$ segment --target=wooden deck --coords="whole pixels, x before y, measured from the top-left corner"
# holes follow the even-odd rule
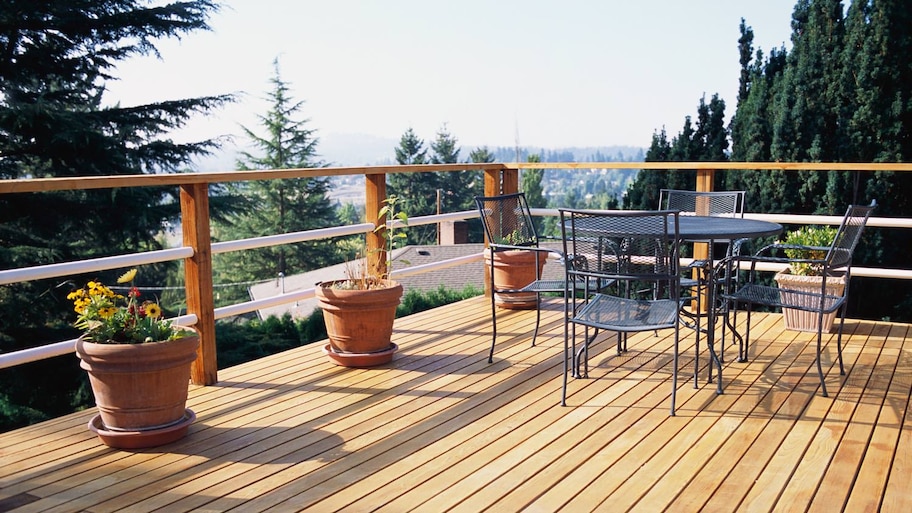
[[[590,379],[570,381],[569,407],[560,407],[562,336],[560,299],[551,300],[543,319],[547,329],[534,349],[528,344],[534,312],[502,312],[500,325],[503,335],[492,365],[486,362],[490,331],[488,302],[478,298],[397,320],[395,340],[401,347],[393,363],[378,369],[343,369],[329,364],[316,344],[220,371],[218,386],[191,388],[190,406],[199,416],[187,439],[158,449],[132,452],[107,449],[85,427],[93,412],[83,412],[0,435],[0,511],[374,511],[711,511],[912,511],[912,420],[908,419],[912,381],[912,343],[908,342],[909,324],[848,320],[845,353],[848,375],[842,380],[832,368],[834,338],[825,349],[831,398],[821,398],[810,345],[812,334],[783,331],[779,315],[755,315],[753,333],[756,342],[750,363],[737,363],[732,349],[725,367],[725,394],[717,396],[712,385],[692,386],[693,335],[684,329],[678,416],[669,417],[669,333],[648,333],[632,340],[629,353],[619,358],[607,342],[592,348]]]

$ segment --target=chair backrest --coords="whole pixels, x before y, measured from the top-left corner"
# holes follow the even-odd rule
[[[704,192],[685,190],[663,189],[660,191],[659,210],[678,210],[683,215],[743,217],[745,191],[724,191]]]
[[[872,201],[871,205],[867,206],[850,205],[847,210],[835,237],[827,254],[826,260],[828,269],[836,269],[851,266],[854,251],[860,239],[867,221],[876,205],[876,201]]]
[[[628,282],[666,282],[670,286],[655,289],[675,294],[678,287],[670,285],[679,280],[679,240],[677,211],[600,211],[560,209],[562,235],[566,260],[568,279],[578,282],[594,278],[601,281]]]
[[[486,197],[482,196],[475,197],[475,202],[480,214],[486,238],[490,244],[529,247],[538,247],[539,240],[524,193],[517,193]]]

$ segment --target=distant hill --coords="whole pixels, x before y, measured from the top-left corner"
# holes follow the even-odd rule
[[[395,149],[399,143],[398,139],[381,137],[363,134],[318,134],[319,140],[317,147],[319,158],[333,166],[395,165]],[[620,161],[640,161],[644,159],[645,149],[631,146],[601,146],[595,147],[545,148],[520,147],[518,160],[516,147],[489,147],[497,162],[525,162],[530,154],[540,155],[543,162],[597,162]],[[197,166],[198,171],[226,171],[236,169],[237,148],[226,146],[221,151],[212,156],[198,161]],[[462,145],[460,151],[460,157],[467,160],[469,153],[477,147]],[[430,145],[425,141],[426,148]]]

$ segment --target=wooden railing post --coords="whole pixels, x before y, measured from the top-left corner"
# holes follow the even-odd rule
[[[713,192],[714,188],[714,178],[715,170],[711,169],[698,169],[696,177],[696,192]],[[694,243],[694,259],[701,260],[706,260],[709,256],[709,243]],[[701,310],[707,313],[709,306],[709,301],[708,292],[704,291],[701,300]],[[700,279],[699,275],[702,271],[694,268],[693,275],[693,279]],[[708,209],[708,204],[704,207]],[[699,213],[699,204],[697,210]]]
[[[385,215],[381,218],[378,214],[386,198],[386,174],[367,174],[366,179],[366,199],[365,204],[366,222],[371,223],[375,226],[385,226],[386,220]],[[366,235],[366,256],[369,268],[379,276],[386,273],[386,254],[383,233],[372,231]]]
[[[509,194],[519,192],[519,169],[504,169],[502,177],[502,192],[505,194]]]
[[[184,246],[191,246],[194,251],[193,256],[184,260],[185,274],[185,288],[188,313],[195,314],[198,320],[196,326],[200,334],[200,343],[196,359],[191,368],[191,382],[200,385],[212,385],[218,382],[212,273],[212,261],[209,212],[208,183],[185,184],[180,186],[180,200],[182,215],[182,233]]]
[[[501,194],[501,175],[502,171],[498,169],[486,169],[484,172],[484,196],[495,196]]]

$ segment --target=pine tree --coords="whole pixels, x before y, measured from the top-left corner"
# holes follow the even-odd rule
[[[117,175],[177,172],[190,165],[193,157],[203,155],[217,145],[211,140],[183,144],[173,142],[166,134],[182,126],[195,114],[207,112],[233,99],[228,95],[162,101],[146,105],[105,107],[105,82],[116,79],[116,64],[134,56],[157,55],[156,41],[208,29],[207,20],[217,9],[216,3],[204,0],[149,6],[135,0],[50,0],[44,1],[4,0],[0,8],[0,179]],[[178,188],[143,188],[71,191],[37,194],[0,195],[0,265],[3,269],[55,263],[162,248],[158,236],[179,216]],[[73,314],[65,298],[71,287],[57,280],[26,283],[0,287],[0,353],[31,346],[37,340],[63,339]],[[69,388],[58,381],[75,379],[73,366],[51,359],[26,368],[8,369],[0,386],[0,410],[15,423],[72,411],[73,404],[86,405],[85,396],[59,393]],[[168,265],[160,264],[144,270],[145,285],[163,283]],[[115,271],[91,275],[113,283]]]
[[[245,182],[234,187],[247,201],[246,208],[218,225],[218,234],[225,239],[239,239],[328,227],[336,224],[335,212],[327,196],[331,186],[327,178],[294,178],[274,180]],[[325,166],[318,158],[315,130],[307,126],[310,120],[296,118],[302,109],[304,101],[293,101],[289,86],[281,77],[278,60],[274,64],[274,75],[270,81],[272,88],[266,95],[272,106],[265,115],[258,116],[264,136],[246,127],[241,127],[258,153],[242,152],[238,165],[240,170],[308,168]],[[338,262],[340,258],[332,241],[315,241],[288,245],[282,245],[220,255],[215,260],[219,282],[238,282],[267,279],[303,272]]]
[[[483,191],[483,185],[482,172],[474,170],[462,170],[436,173],[442,201],[442,211],[447,212],[476,209],[473,197]],[[460,150],[457,139],[447,128],[445,123],[438,131],[434,140],[431,145],[431,162],[435,164],[452,164],[460,162],[459,157]]]
[[[436,214],[436,198],[438,186],[438,178],[437,173],[395,173],[388,176],[388,195],[398,197],[403,199],[402,209],[411,217]],[[401,165],[427,164],[427,151],[424,147],[424,141],[417,137],[411,127],[401,136],[399,145],[395,150],[397,163]],[[436,244],[436,230],[434,226],[425,225],[409,227],[406,231],[407,244]]]
[[[715,94],[708,105],[704,97],[699,101],[696,127],[690,116],[686,116],[682,130],[669,144],[665,129],[653,134],[651,145],[644,160],[653,162],[676,161],[727,161],[728,135],[724,120],[725,103]],[[655,209],[658,204],[660,190],[664,188],[693,190],[696,186],[696,172],[692,170],[641,170],[633,183],[629,186],[623,203],[625,208],[636,209]],[[610,198],[600,198],[599,204],[610,204]],[[716,178],[718,188],[722,182],[721,176]]]

